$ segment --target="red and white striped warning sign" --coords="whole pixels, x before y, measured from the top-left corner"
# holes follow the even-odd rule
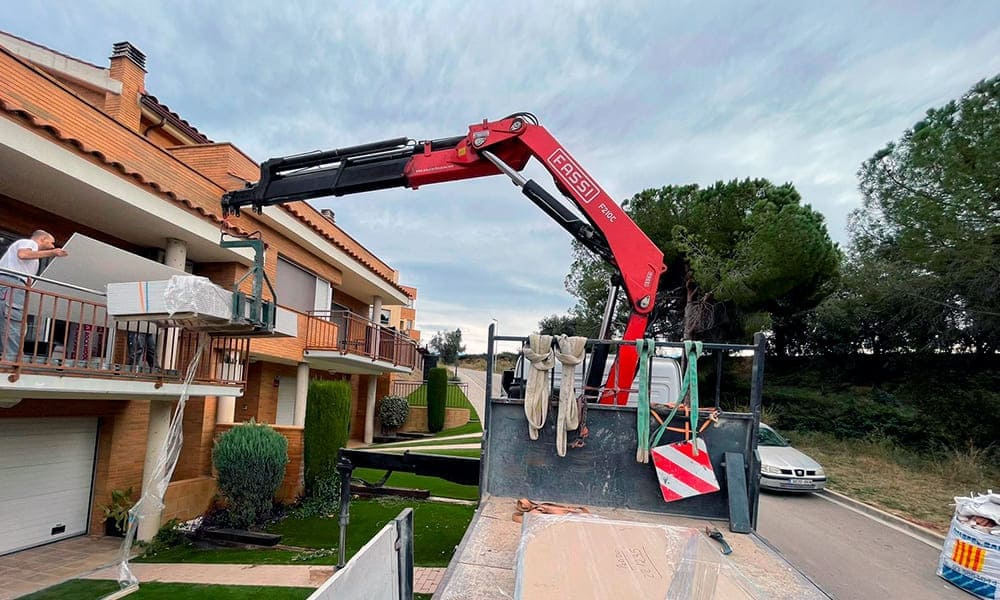
[[[693,496],[719,491],[720,487],[711,465],[704,441],[699,437],[697,441],[698,453],[694,455],[694,446],[691,441],[678,442],[654,448],[650,451],[664,500],[670,502]]]

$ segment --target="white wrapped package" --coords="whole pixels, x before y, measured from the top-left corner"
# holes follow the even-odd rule
[[[954,585],[979,598],[986,600],[1000,600],[1000,536],[993,535],[987,531],[973,527],[971,523],[960,520],[961,503],[947,535],[939,562],[937,574]]]

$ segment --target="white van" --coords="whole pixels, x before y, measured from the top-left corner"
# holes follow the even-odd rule
[[[678,361],[669,357],[653,356],[650,365],[651,374],[650,383],[650,402],[664,404],[677,402],[682,380],[681,370]],[[513,370],[504,373],[501,388],[504,395],[513,398],[522,398],[528,364],[520,353]],[[561,380],[562,366],[556,361],[556,366],[549,372],[553,396],[557,398]],[[578,365],[575,371],[575,389],[578,395],[582,391],[585,374],[584,365]],[[607,359],[601,385],[606,383],[616,358],[615,354],[610,354]],[[629,394],[627,406],[637,405],[638,391]],[[636,378],[631,387],[638,390],[638,368]],[[589,357],[586,362],[589,366]]]

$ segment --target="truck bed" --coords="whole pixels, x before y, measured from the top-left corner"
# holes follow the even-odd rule
[[[483,499],[470,526],[448,568],[433,600],[509,600],[514,598],[516,554],[521,537],[522,525],[512,520],[516,498],[487,496]],[[703,529],[710,522],[723,533],[734,552],[727,557],[760,592],[764,597],[779,600],[825,600],[829,598],[755,534],[748,535],[729,533],[727,523],[626,509],[587,507],[593,514],[611,519]]]

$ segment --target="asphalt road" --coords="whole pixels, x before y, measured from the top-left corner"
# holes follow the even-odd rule
[[[486,375],[485,371],[479,371],[462,368],[458,369],[460,379],[469,385],[468,398],[478,412],[480,420],[484,418],[485,398],[485,389]],[[494,378],[494,385],[499,386],[501,377],[497,374]],[[495,396],[498,391],[494,390]]]
[[[971,597],[937,577],[935,573],[940,550],[871,518],[812,494],[795,495],[762,493],[759,513],[758,532],[790,562],[832,597],[841,600],[905,599],[910,600],[965,600]],[[485,372],[459,368],[459,376],[469,384],[469,398],[482,416],[485,396]],[[499,375],[493,381],[499,385]]]
[[[812,494],[795,495],[762,493],[757,531],[782,553],[785,558],[814,581],[826,592],[839,600],[900,599],[925,600],[964,600],[971,597],[935,576],[940,550],[868,517]]]

